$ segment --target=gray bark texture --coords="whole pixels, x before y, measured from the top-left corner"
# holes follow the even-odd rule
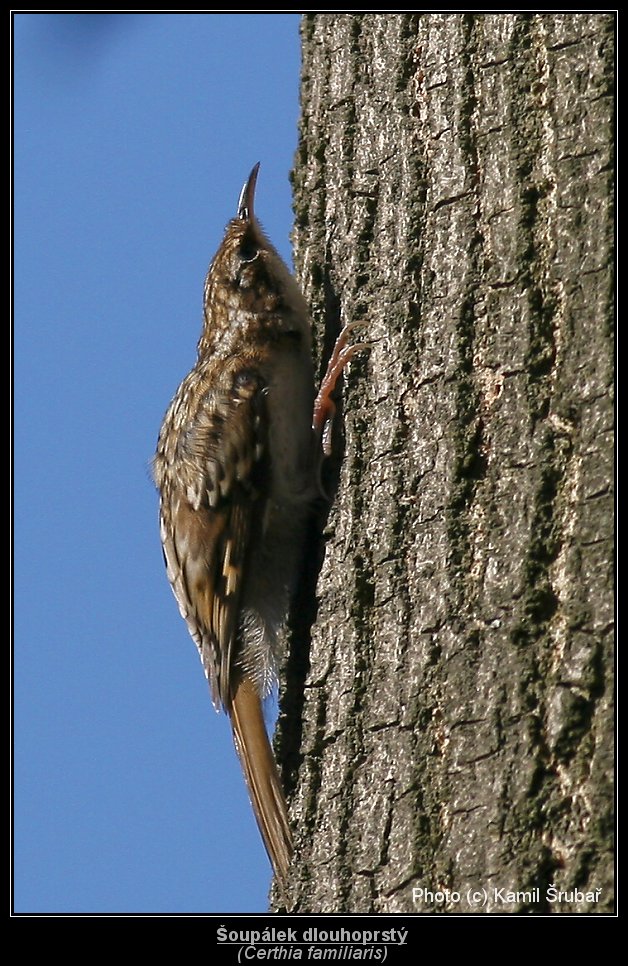
[[[302,913],[607,913],[613,909],[614,327],[614,17],[609,14],[315,14],[303,16],[302,116],[294,178],[296,271],[312,308],[321,369],[342,323],[364,321],[355,337],[373,345],[355,356],[342,381],[333,455],[323,470],[334,495],[317,558],[315,540],[295,611],[277,744],[290,799],[296,842],[290,910]],[[554,901],[551,886],[570,894]]]

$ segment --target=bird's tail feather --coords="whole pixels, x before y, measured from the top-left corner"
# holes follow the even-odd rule
[[[242,678],[236,687],[229,710],[233,729],[234,742],[242,767],[256,819],[275,874],[283,886],[286,880],[292,853],[292,839],[288,820],[287,807],[277,766],[265,727],[261,699],[252,682],[246,678]]]

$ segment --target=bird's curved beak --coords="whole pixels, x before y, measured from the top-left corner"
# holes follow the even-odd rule
[[[250,222],[254,220],[254,200],[255,190],[260,163],[258,161],[253,168],[241,191],[239,199],[237,217],[240,219]]]

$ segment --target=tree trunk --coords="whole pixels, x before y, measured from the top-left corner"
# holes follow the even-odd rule
[[[605,913],[613,908],[613,271],[614,17],[607,14],[317,14],[303,17],[302,128],[294,178],[296,271],[310,302],[323,361],[341,324],[361,320],[370,348],[355,356],[343,381],[334,460],[325,468],[328,488],[337,489],[326,525],[323,567],[314,550],[295,618],[278,742],[297,835],[291,908],[296,912]]]

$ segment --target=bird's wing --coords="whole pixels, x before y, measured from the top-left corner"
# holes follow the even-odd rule
[[[181,612],[198,647],[215,705],[230,710],[232,697],[234,650],[240,598],[247,560],[254,508],[263,501],[266,487],[266,415],[263,381],[253,370],[239,368],[231,373],[229,389],[209,389],[197,394],[195,406],[185,405],[173,405],[177,442],[170,454],[171,466],[167,467],[161,487],[161,535],[168,576]]]

